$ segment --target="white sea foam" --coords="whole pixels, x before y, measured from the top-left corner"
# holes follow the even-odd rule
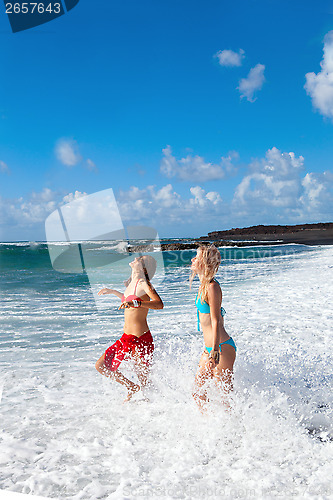
[[[11,297],[11,308],[2,314],[4,328],[1,352],[2,368],[1,378],[6,374],[0,408],[2,420],[0,460],[2,489],[47,497],[80,499],[169,498],[329,498],[333,495],[331,479],[332,447],[332,352],[333,296],[332,292],[333,247],[326,247],[302,254],[243,262],[230,262],[218,276],[223,289],[223,304],[227,311],[226,328],[238,346],[232,412],[226,413],[212,387],[212,407],[205,417],[199,413],[191,397],[193,379],[203,347],[202,335],[196,332],[195,290],[188,290],[188,269],[180,268],[169,271],[159,291],[165,303],[164,311],[150,312],[149,322],[156,346],[152,376],[153,387],[147,403],[139,392],[128,405],[122,405],[125,390],[96,373],[94,363],[107,347],[122,333],[122,315],[112,305],[109,312],[97,313],[88,290],[69,289],[61,296],[30,290],[30,295],[18,294]],[[133,375],[128,361],[121,366],[126,375]]]

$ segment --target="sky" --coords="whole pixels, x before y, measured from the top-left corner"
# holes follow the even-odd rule
[[[74,9],[49,23],[13,34],[2,2],[0,9],[0,241],[45,240],[45,219],[58,208],[79,198],[112,188],[124,226],[143,225],[155,228],[161,237],[198,237],[213,231],[260,224],[296,224],[333,221],[333,0],[243,0],[202,2],[198,0],[121,1],[81,0]]]

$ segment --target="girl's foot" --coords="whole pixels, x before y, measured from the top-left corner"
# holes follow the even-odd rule
[[[125,398],[124,403],[130,401],[134,394],[140,390],[140,386],[136,384],[133,383],[130,387],[127,388],[128,392],[127,398]]]

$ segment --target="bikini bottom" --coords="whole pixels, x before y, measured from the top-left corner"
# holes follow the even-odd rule
[[[219,344],[219,350],[221,353],[221,346],[224,345],[232,345],[230,346],[234,347],[235,351],[237,351],[237,349],[234,341],[231,336],[229,339]],[[212,347],[209,347],[205,346],[206,350],[208,353],[209,355],[212,350]]]

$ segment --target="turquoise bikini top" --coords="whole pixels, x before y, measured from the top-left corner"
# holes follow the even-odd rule
[[[199,312],[209,314],[210,312],[210,308],[209,304],[205,301],[202,301],[201,298],[201,294],[199,298],[198,294],[195,301],[195,304],[197,308],[197,325],[198,331],[200,331],[200,327]],[[221,309],[221,315],[223,318],[226,313],[225,309],[222,306]]]

